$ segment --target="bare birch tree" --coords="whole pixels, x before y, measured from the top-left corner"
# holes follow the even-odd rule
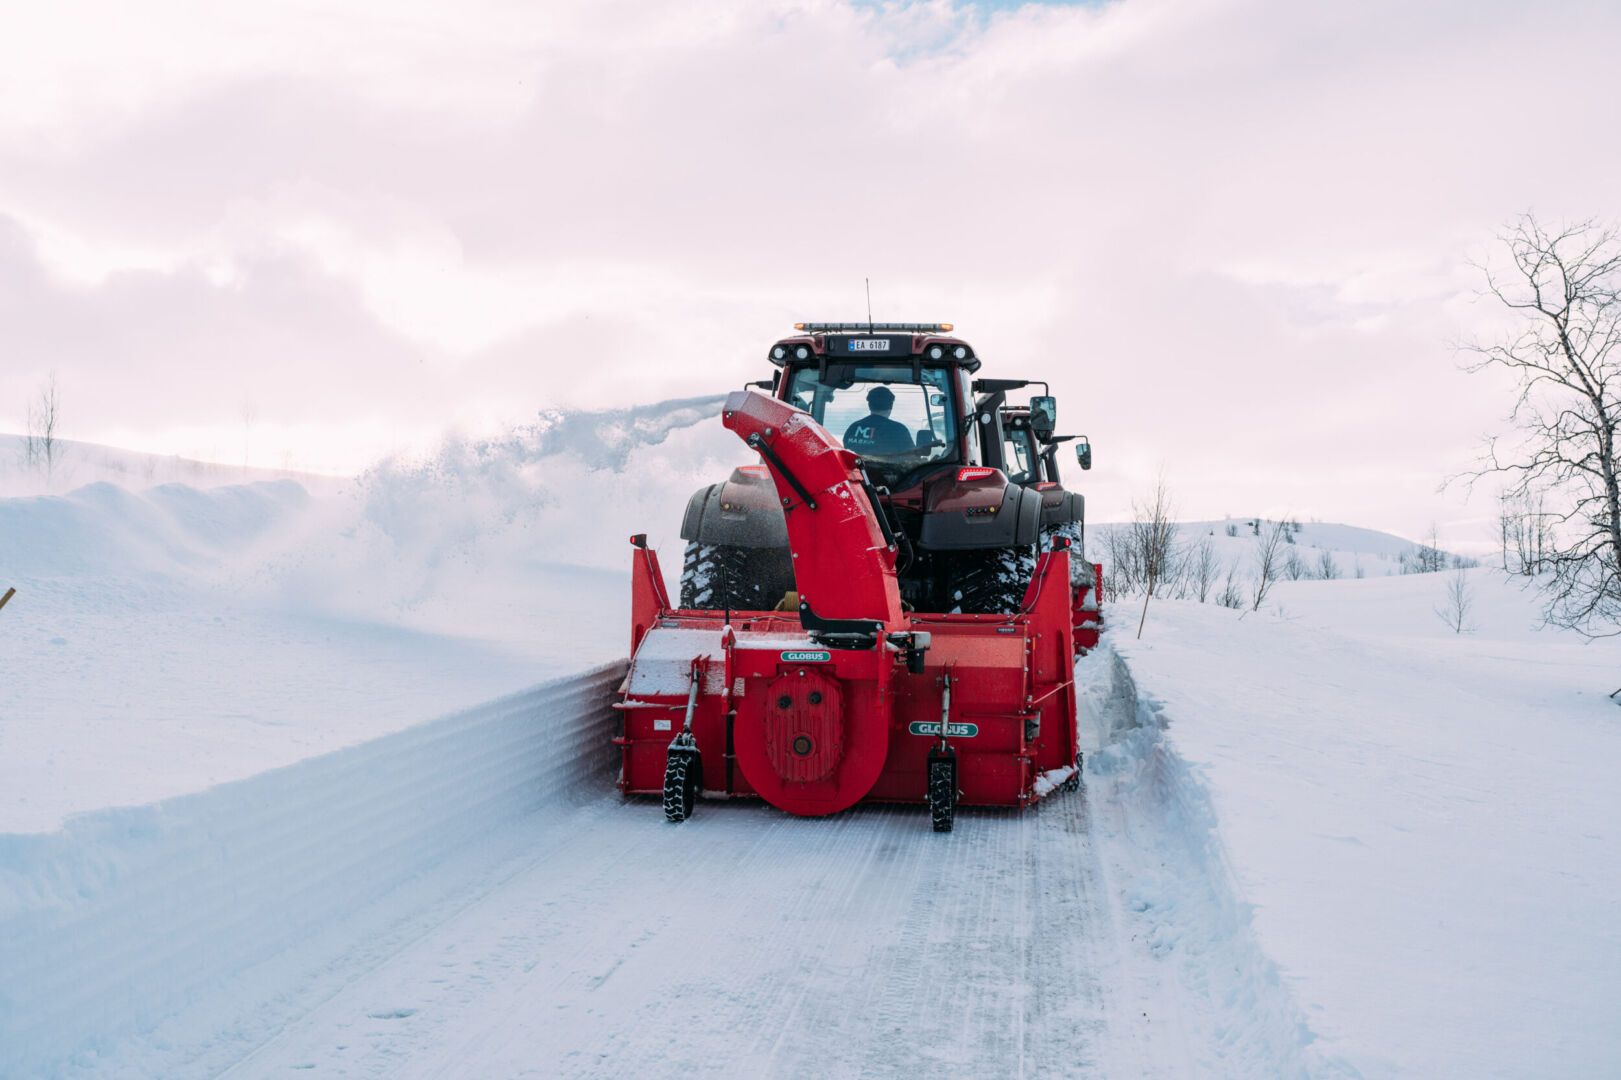
[[[1469,370],[1504,369],[1517,380],[1517,394],[1508,418],[1514,433],[1489,440],[1477,477],[1489,473],[1506,475],[1505,494],[1513,499],[1546,498],[1550,543],[1543,561],[1546,621],[1596,637],[1621,633],[1621,467],[1617,458],[1617,430],[1621,423],[1621,238],[1616,229],[1590,221],[1549,229],[1529,213],[1511,225],[1501,239],[1509,265],[1483,268],[1488,293],[1518,318],[1516,327],[1500,340],[1464,346],[1475,358]]]
[[[1215,584],[1219,571],[1219,563],[1211,538],[1207,536],[1201,540],[1188,557],[1185,576],[1188,587],[1200,603],[1206,603]]]
[[[1272,587],[1282,575],[1285,563],[1285,547],[1290,531],[1287,521],[1280,520],[1269,524],[1258,535],[1255,558],[1257,574],[1254,584],[1251,611],[1258,611]]]
[[[1141,578],[1145,586],[1144,603],[1137,636],[1141,637],[1149,604],[1157,585],[1175,576],[1178,561],[1177,542],[1178,527],[1173,520],[1173,502],[1162,474],[1146,503],[1134,503],[1134,520],[1131,527],[1133,543],[1141,569]]]
[[[27,414],[27,427],[24,453],[27,464],[33,468],[41,468],[46,472],[47,488],[52,485],[55,469],[62,456],[63,448],[58,432],[60,421],[60,402],[56,375],[53,370],[34,401],[30,402]]]
[[[1470,617],[1473,609],[1473,592],[1465,567],[1458,566],[1447,581],[1444,603],[1435,609],[1437,615],[1456,635],[1473,628]]]

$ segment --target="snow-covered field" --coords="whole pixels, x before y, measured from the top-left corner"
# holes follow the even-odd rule
[[[1226,862],[1267,955],[1276,962],[1325,1054],[1351,1062],[1364,1076],[1611,1076],[1621,1074],[1621,826],[1621,711],[1605,694],[1621,682],[1621,645],[1538,628],[1534,597],[1485,568],[1465,572],[1474,598],[1473,631],[1457,635],[1438,616],[1449,574],[1283,584],[1274,610],[1247,615],[1183,601],[1151,605],[1143,640],[1113,635],[1176,750],[1208,791]]]
[[[1476,599],[1469,634],[1453,634],[1436,615],[1448,575],[1390,576],[1409,541],[1344,526],[1306,524],[1299,543],[1336,552],[1343,580],[1283,582],[1259,614],[1156,599],[1139,642],[1135,606],[1114,605],[1107,645],[1079,665],[1088,767],[1082,794],[1054,797],[1032,813],[966,812],[950,836],[934,836],[914,808],[863,807],[824,821],[793,820],[756,804],[705,804],[691,823],[666,826],[656,806],[612,793],[609,698],[625,643],[625,535],[647,527],[668,552],[687,492],[738,459],[704,401],[549,421],[504,440],[457,444],[331,488],[290,478],[198,477],[151,486],[102,480],[64,494],[0,497],[0,583],[20,590],[0,615],[0,1076],[617,1075],[1577,1076],[1621,1074],[1621,863],[1620,714],[1604,693],[1621,682],[1621,646],[1536,629],[1533,600],[1485,568],[1467,572]],[[1226,555],[1242,559],[1254,542],[1208,522]]]

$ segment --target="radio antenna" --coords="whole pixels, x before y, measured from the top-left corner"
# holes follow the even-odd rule
[[[867,303],[869,319],[869,334],[874,333],[874,328],[872,310],[870,284],[870,277],[864,279],[866,289]]]

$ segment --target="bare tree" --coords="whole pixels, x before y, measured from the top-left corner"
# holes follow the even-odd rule
[[[1517,500],[1545,496],[1549,506],[1549,546],[1545,556],[1545,619],[1593,636],[1621,633],[1621,467],[1616,456],[1621,416],[1621,233],[1591,221],[1550,229],[1526,213],[1501,237],[1510,264],[1505,268],[1482,267],[1488,293],[1519,318],[1516,328],[1498,341],[1465,345],[1476,358],[1469,369],[1503,368],[1517,379],[1517,394],[1508,418],[1516,432],[1489,441],[1477,477],[1490,472],[1507,475],[1506,495]]]
[[[1343,576],[1331,550],[1325,549],[1320,552],[1316,570],[1317,576],[1324,580],[1334,580]]]
[[[60,421],[60,403],[56,373],[52,371],[34,401],[30,402],[28,409],[24,453],[26,463],[32,468],[42,468],[46,474],[48,488],[52,485],[55,469],[63,454],[63,447],[58,432]]]
[[[1207,603],[1219,572],[1219,564],[1211,538],[1207,537],[1202,539],[1187,558],[1186,582],[1192,593],[1201,603]]]
[[[1473,608],[1473,590],[1467,575],[1467,567],[1459,566],[1453,572],[1447,583],[1443,604],[1435,609],[1437,616],[1457,634],[1474,629],[1469,619]]]
[[[1284,560],[1284,573],[1290,580],[1297,581],[1304,577],[1310,577],[1309,569],[1306,563],[1301,557],[1298,551],[1292,548],[1287,553]],[[1285,533],[1286,543],[1293,543]]]
[[[1280,579],[1285,563],[1284,550],[1289,532],[1288,522],[1280,520],[1270,523],[1257,540],[1255,556],[1257,574],[1253,589],[1252,611],[1258,611],[1272,587]]]
[[[1500,497],[1499,518],[1501,567],[1510,574],[1534,577],[1541,571],[1552,543],[1550,519],[1544,497],[1539,492],[1515,497],[1505,493]]]
[[[1133,543],[1141,569],[1141,578],[1145,585],[1144,604],[1137,635],[1140,639],[1145,624],[1148,605],[1158,584],[1175,578],[1178,567],[1177,537],[1178,527],[1173,520],[1173,503],[1162,474],[1146,503],[1134,503],[1134,520],[1131,527]]]
[[[1416,544],[1412,552],[1402,554],[1401,559],[1403,574],[1432,573],[1445,569],[1447,562],[1447,554],[1440,549],[1438,526],[1432,522],[1427,531],[1424,540]]]
[[[1235,610],[1241,609],[1245,602],[1241,585],[1238,576],[1238,569],[1236,561],[1228,565],[1221,589],[1216,596],[1216,603],[1221,606]]]

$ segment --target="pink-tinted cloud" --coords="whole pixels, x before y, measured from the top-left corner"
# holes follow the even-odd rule
[[[340,14],[273,4],[231,13],[213,5],[53,7],[0,50],[0,212],[12,223],[0,251],[7,356],[0,368],[0,427],[20,421],[22,395],[52,366],[75,398],[75,435],[139,437],[234,424],[250,397],[263,424],[300,432],[300,462],[347,466],[363,448],[337,434],[349,418],[366,417],[377,443],[561,404],[599,404],[725,389],[758,374],[765,345],[793,319],[858,312],[869,275],[880,316],[954,319],[1003,373],[1051,377],[1065,417],[1099,444],[1094,506],[1116,514],[1162,462],[1192,514],[1296,511],[1418,532],[1432,516],[1468,516],[1433,492],[1500,412],[1496,386],[1457,374],[1448,343],[1485,321],[1467,262],[1514,212],[1612,215],[1619,149],[1570,135],[1570,113],[1615,97],[1621,14],[1599,5],[1413,4],[1306,5],[1278,0],[1123,0],[1099,7],[1031,6],[985,18],[946,2],[873,8],[842,3],[565,4],[349,8]],[[86,29],[105,22],[118,48]]]

